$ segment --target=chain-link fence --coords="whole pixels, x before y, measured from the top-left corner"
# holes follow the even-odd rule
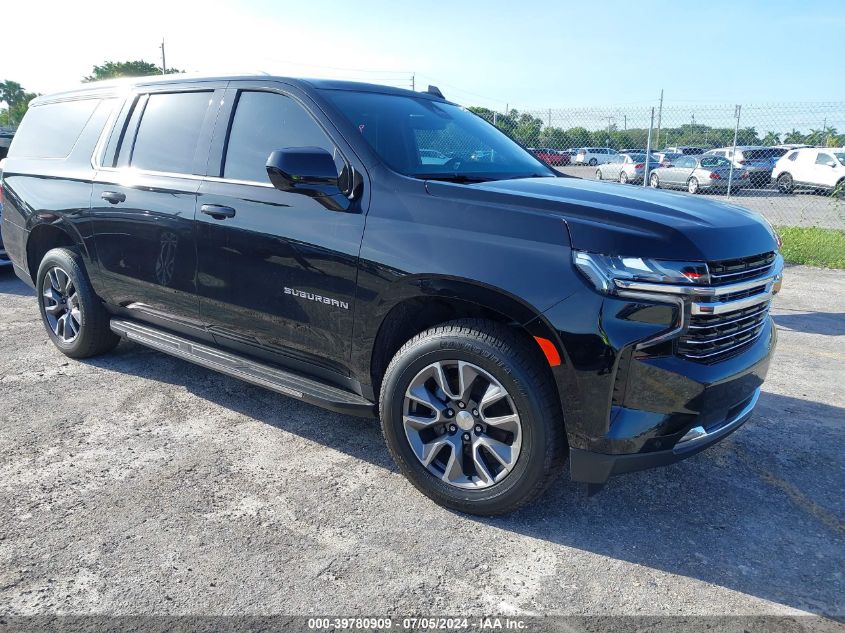
[[[540,158],[564,173],[583,178],[621,181],[633,186],[648,186],[685,191],[735,203],[762,213],[784,235],[803,233],[802,239],[821,243],[823,248],[841,249],[839,261],[845,261],[845,102],[753,105],[662,105],[630,107],[584,108],[497,112],[483,108],[470,108],[533,151]],[[645,159],[647,149],[653,159]]]

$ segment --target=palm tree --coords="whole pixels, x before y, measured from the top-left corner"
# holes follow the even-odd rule
[[[784,143],[791,144],[804,144],[804,135],[799,131],[793,128],[791,132],[787,133],[784,139]]]
[[[821,145],[824,140],[826,136],[826,129],[812,129],[811,127],[809,134],[805,138],[804,142],[810,145]]]
[[[762,140],[762,144],[768,146],[772,146],[780,144],[780,135],[777,133],[772,131],[768,131],[765,136]]]

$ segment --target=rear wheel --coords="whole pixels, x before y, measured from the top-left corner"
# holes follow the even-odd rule
[[[596,172],[596,180],[602,180],[603,178],[602,173],[600,169],[597,169]]]
[[[626,173],[627,172],[621,171],[619,177],[619,182],[623,184],[627,184],[628,182],[628,177]]]
[[[588,163],[590,167],[591,166],[595,166],[597,165],[597,161],[595,158],[591,158]]]
[[[78,254],[67,248],[57,248],[49,251],[42,260],[37,275],[37,293],[42,320],[52,341],[61,352],[72,358],[84,358],[100,354],[115,348],[120,338],[110,330],[108,314],[92,288]]]
[[[381,423],[386,442],[397,465],[414,486],[437,503],[459,511],[483,515],[503,514],[514,510],[537,497],[559,473],[567,455],[562,416],[551,375],[543,365],[542,354],[511,329],[493,322],[470,319],[447,323],[417,335],[397,352],[386,371],[380,395]]]
[[[660,187],[659,178],[657,174],[653,174],[650,176],[649,183],[650,187],[657,189],[661,188]]]
[[[689,193],[694,194],[698,194],[700,187],[699,182],[696,177],[692,177],[688,180],[687,187]]]
[[[794,182],[792,176],[787,172],[780,174],[777,180],[777,185],[779,192],[787,194],[792,193],[794,189]]]

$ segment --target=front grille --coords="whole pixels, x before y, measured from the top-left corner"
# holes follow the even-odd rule
[[[758,255],[728,260],[711,262],[707,264],[710,275],[710,281],[711,285],[729,284],[763,275],[770,269],[775,259],[775,252],[768,252]]]
[[[767,301],[747,308],[715,315],[691,315],[687,332],[677,340],[677,352],[681,357],[700,362],[717,362],[742,351],[753,343],[763,331],[768,314],[770,301]]]

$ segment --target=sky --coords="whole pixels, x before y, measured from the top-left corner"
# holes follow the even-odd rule
[[[6,2],[0,16],[3,25],[0,52],[0,79],[13,79],[32,92],[47,93],[72,86],[102,61],[138,59],[160,63],[160,41],[164,38],[168,65],[199,73],[262,72],[292,76],[343,78],[410,87],[413,75],[417,90],[435,83],[449,99],[468,105],[525,109],[654,104],[663,88],[667,104],[845,101],[845,65],[841,36],[845,29],[845,0],[700,0],[693,2],[634,0],[523,2],[492,0],[447,2],[411,0],[345,2],[245,0],[241,2],[158,0],[122,4],[118,0]]]

